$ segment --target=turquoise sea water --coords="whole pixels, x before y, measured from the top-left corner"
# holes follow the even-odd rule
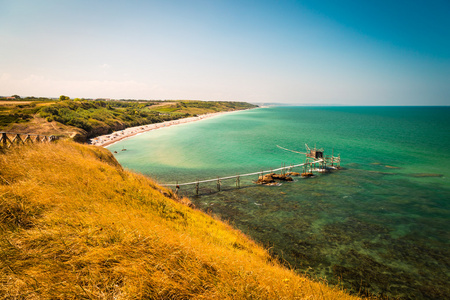
[[[274,107],[233,113],[193,123],[156,130],[120,142],[109,147],[123,166],[149,175],[161,183],[184,182],[259,171],[304,162],[304,155],[284,151],[275,145],[304,152],[306,144],[326,149],[324,154],[342,154],[341,170],[307,179],[295,178],[294,182],[284,183],[280,186],[260,186],[251,183],[258,177],[241,178],[241,189],[236,189],[234,180],[223,182],[222,190],[218,192],[215,183],[201,185],[199,198],[194,195],[194,187],[181,188],[180,192],[189,195],[197,207],[229,221],[248,235],[270,248],[271,253],[300,272],[338,284],[356,293],[411,299],[443,299],[450,295],[450,233],[450,107]]]

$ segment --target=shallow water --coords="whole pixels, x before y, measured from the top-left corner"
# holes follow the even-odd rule
[[[442,299],[450,294],[448,285],[450,274],[449,228],[450,214],[450,107],[278,107],[252,110],[223,115],[215,118],[146,133],[110,146],[110,151],[117,151],[116,157],[123,166],[150,175],[161,183],[182,182],[265,170],[304,161],[305,156],[280,149],[276,145],[300,151],[305,151],[305,143],[325,149],[325,154],[340,153],[342,158],[342,170],[307,179],[295,178],[294,182],[284,183],[280,186],[262,186],[251,184],[258,176],[241,178],[241,189],[236,189],[234,180],[222,181],[221,192],[217,191],[216,183],[201,184],[199,198],[194,195],[194,187],[182,188],[180,192],[190,195],[197,207],[228,220],[251,237],[269,247],[272,253],[301,272],[336,284],[340,282],[345,288],[356,292],[411,299]]]

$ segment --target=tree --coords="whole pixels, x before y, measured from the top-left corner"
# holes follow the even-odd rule
[[[65,100],[70,100],[70,97],[69,96],[61,95],[59,99],[62,101]]]
[[[12,95],[13,98],[17,99],[21,99],[22,98],[18,95]]]

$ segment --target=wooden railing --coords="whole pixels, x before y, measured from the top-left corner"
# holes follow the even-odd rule
[[[22,145],[36,143],[50,142],[54,141],[59,138],[51,134],[50,136],[34,134],[23,134],[4,132],[0,132],[0,148],[9,148],[15,145]]]

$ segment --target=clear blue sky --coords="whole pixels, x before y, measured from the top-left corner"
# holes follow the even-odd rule
[[[42,96],[57,97],[62,94],[74,97],[98,98],[236,100],[256,102],[362,105],[450,105],[450,0],[409,1],[381,0],[354,1],[212,0],[122,0],[0,0],[0,95]]]

